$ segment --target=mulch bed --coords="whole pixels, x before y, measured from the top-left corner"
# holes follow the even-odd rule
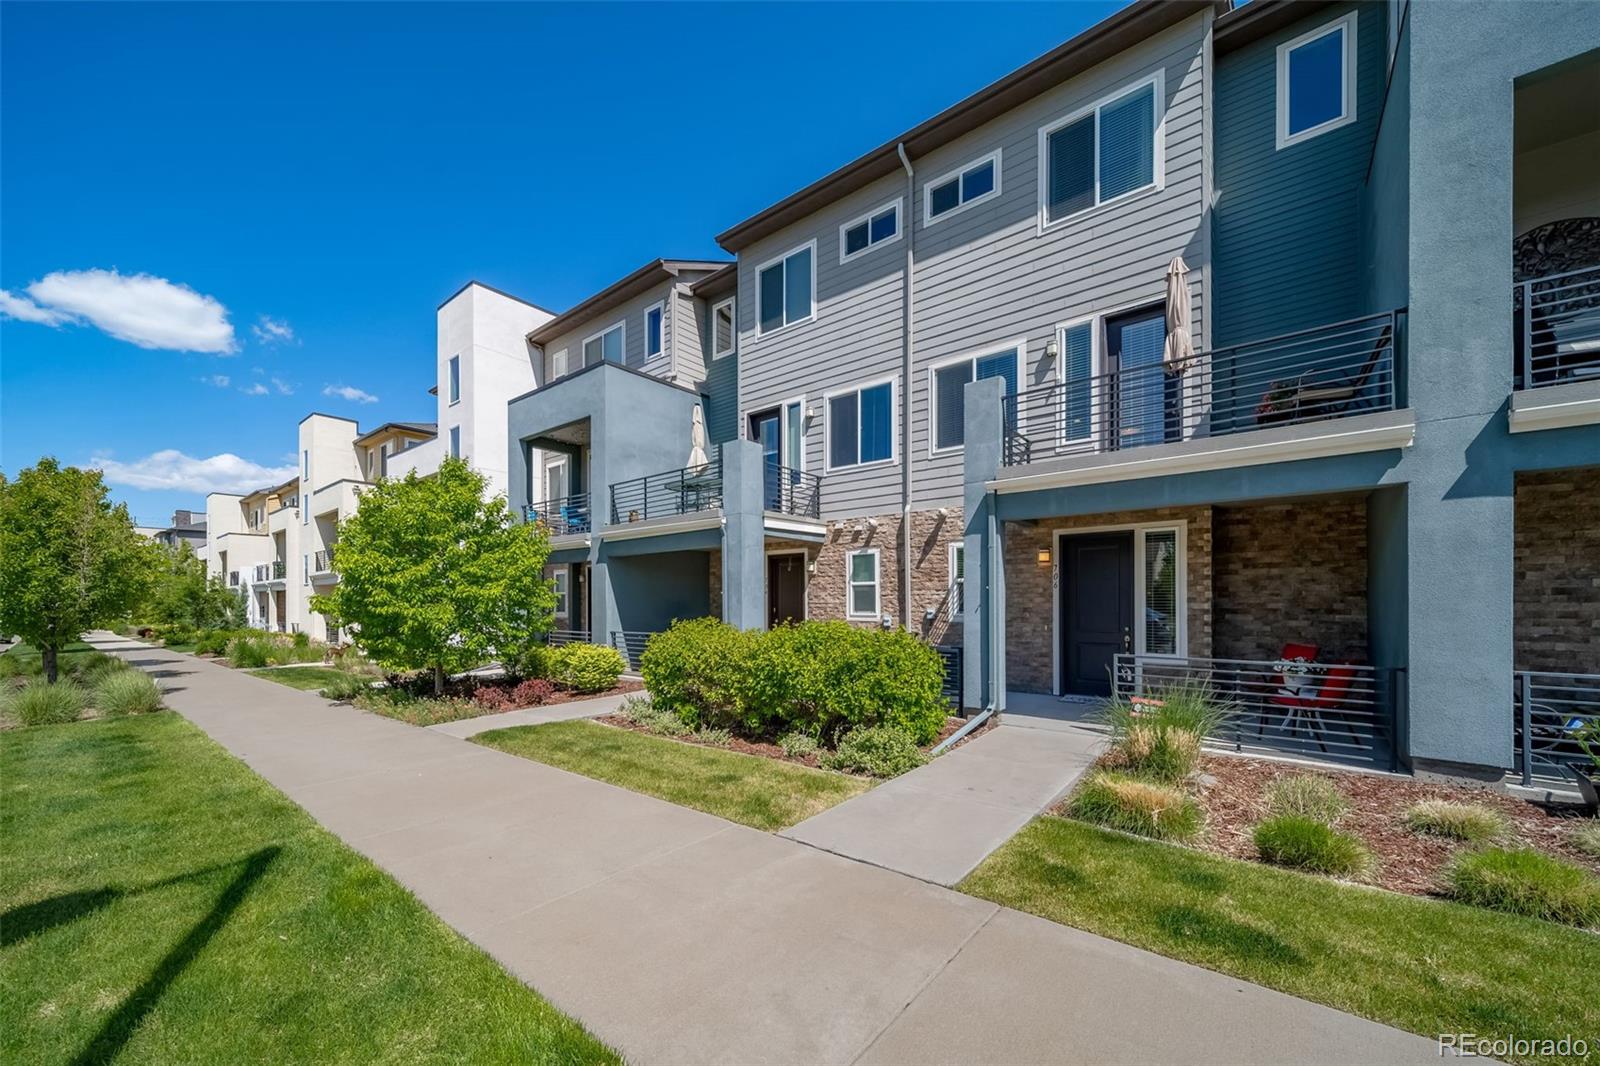
[[[1376,868],[1368,880],[1379,887],[1416,895],[1438,894],[1442,889],[1442,870],[1454,855],[1469,845],[1409,831],[1402,822],[1405,811],[1420,800],[1435,799],[1485,805],[1507,816],[1516,839],[1503,842],[1508,846],[1528,845],[1600,872],[1600,861],[1573,847],[1570,836],[1583,817],[1570,807],[1548,807],[1488,789],[1445,786],[1358,772],[1314,770],[1306,767],[1237,756],[1206,755],[1201,761],[1201,787],[1196,791],[1207,812],[1207,830],[1197,847],[1234,858],[1257,860],[1251,835],[1255,825],[1266,816],[1266,791],[1272,781],[1286,776],[1311,775],[1328,779],[1351,806],[1337,826],[1360,837],[1375,855]]]

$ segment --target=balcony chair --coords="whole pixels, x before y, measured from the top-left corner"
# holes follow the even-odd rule
[[[1313,694],[1291,694],[1285,691],[1271,697],[1269,702],[1284,710],[1279,725],[1291,736],[1302,727],[1324,753],[1329,751],[1324,738],[1330,730],[1325,715],[1335,715],[1342,710],[1356,678],[1356,670],[1353,664],[1342,663],[1328,667],[1320,685]],[[1363,747],[1359,734],[1345,722],[1345,730],[1356,747]]]
[[[1341,379],[1345,371],[1334,368],[1306,371],[1292,387],[1286,404],[1297,420],[1334,417],[1348,413],[1359,406],[1370,406],[1375,399],[1364,394],[1386,351],[1392,351],[1393,324],[1383,326],[1365,362],[1353,376]]]

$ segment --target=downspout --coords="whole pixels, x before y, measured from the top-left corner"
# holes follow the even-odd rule
[[[903,342],[902,383],[900,400],[902,428],[902,493],[901,554],[902,627],[912,629],[913,600],[912,525],[913,502],[912,417],[911,395],[913,367],[913,331],[914,264],[913,247],[916,228],[912,223],[914,208],[914,169],[902,142],[895,148],[906,174],[906,219],[905,261],[903,272]]]

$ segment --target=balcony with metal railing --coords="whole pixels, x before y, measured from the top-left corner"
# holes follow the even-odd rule
[[[337,580],[337,575],[333,569],[335,547],[331,545],[314,553],[312,559],[311,578],[315,581],[322,581]]]
[[[542,524],[550,537],[558,537],[586,535],[593,532],[589,493],[572,493],[564,497],[532,503],[523,508],[524,521]]]
[[[611,525],[623,525],[697,514],[721,509],[723,499],[722,469],[719,456],[696,468],[679,468],[615,483],[610,486],[610,503]]]
[[[1513,289],[1515,368],[1509,415],[1512,433],[1600,423],[1600,264],[1521,281]]]
[[[1514,770],[1525,787],[1538,783],[1571,787],[1580,773],[1600,779],[1600,675],[1538,671],[1518,671],[1514,683]]]
[[[1405,310],[1397,310],[1198,353],[1181,368],[1165,365],[1159,356],[1110,368],[1061,366],[1057,381],[1003,397],[1002,476],[1029,473],[1025,468],[1047,464],[1059,469],[1099,465],[1110,470],[1135,458],[1120,453],[1167,447],[1166,452],[1141,455],[1140,477],[1162,472],[1153,462],[1167,457],[1191,470],[1203,461],[1218,466],[1318,455],[1316,441],[1326,439],[1326,454],[1409,445],[1413,428],[1403,399]]]
[[[766,511],[791,516],[821,520],[821,476],[789,467],[769,465],[765,469],[763,483],[763,506]]]

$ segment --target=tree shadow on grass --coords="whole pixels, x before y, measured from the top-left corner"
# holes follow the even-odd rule
[[[282,849],[276,846],[268,846],[243,859],[243,869],[226,887],[213,904],[211,909],[159,963],[147,978],[128,996],[74,1061],[74,1066],[107,1063],[118,1054],[171,984],[194,960],[207,944],[223,927]],[[174,881],[196,876],[192,874],[169,880]]]
[[[1298,966],[1304,963],[1304,957],[1287,943],[1270,933],[1216,913],[1189,906],[1167,906],[1154,910],[1153,917],[1156,925],[1166,936],[1179,943],[1202,945],[1222,950],[1236,958]]]

